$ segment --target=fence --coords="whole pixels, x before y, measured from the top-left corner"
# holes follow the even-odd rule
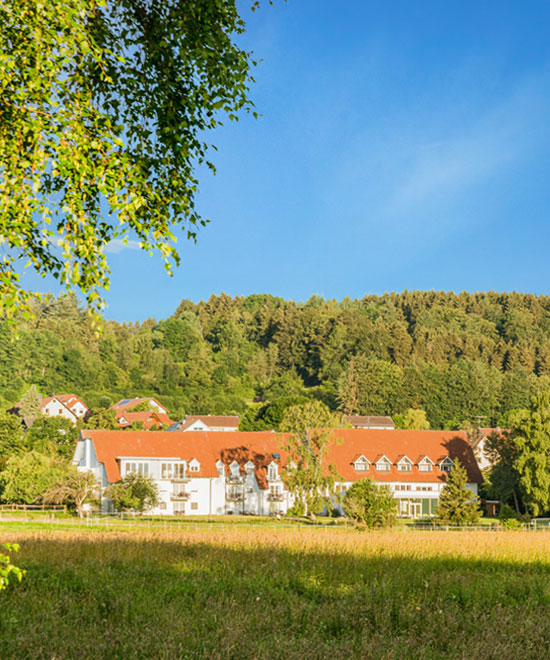
[[[30,504],[4,504],[0,506],[0,512],[5,511],[39,511],[47,513],[56,512],[67,512],[67,505],[52,505],[38,504],[34,505]]]
[[[193,529],[225,530],[237,528],[288,528],[337,530],[354,529],[353,525],[345,521],[325,523],[317,521],[313,523],[304,520],[283,518],[279,521],[262,519],[254,521],[252,517],[236,517],[231,521],[217,520],[213,517],[187,520],[180,517],[152,518],[120,513],[89,516],[82,518],[56,518],[52,516],[41,518],[21,518],[16,521],[22,524],[39,522],[54,526],[83,527],[110,530],[151,529],[174,530]],[[477,531],[497,533],[511,529],[497,523],[481,523],[462,525],[443,524],[432,522],[399,525],[393,529],[399,533],[430,532],[450,532]],[[515,530],[529,532],[550,532],[550,519],[539,519],[526,523],[518,524]],[[19,505],[0,505],[0,522],[2,511],[44,511],[44,513],[52,513],[64,510],[62,506],[51,509],[42,509],[40,505]],[[14,518],[5,518],[6,521],[14,522]]]

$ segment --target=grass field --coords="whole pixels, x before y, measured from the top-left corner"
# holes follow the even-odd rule
[[[17,562],[28,571],[22,583],[0,594],[0,658],[13,660],[232,658],[332,658],[389,658],[538,659],[550,658],[550,534],[522,532],[360,532],[342,529],[205,528],[178,530],[101,531],[31,528],[17,529],[14,524],[0,525],[0,539],[22,543]]]

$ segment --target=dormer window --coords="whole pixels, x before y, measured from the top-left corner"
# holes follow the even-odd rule
[[[189,472],[193,473],[197,473],[200,472],[200,464],[196,459],[192,459],[189,463]]]
[[[405,456],[399,460],[397,465],[398,467],[398,471],[403,472],[411,472],[412,470],[412,461],[407,457]]]
[[[218,460],[216,464],[217,472],[218,470],[218,475],[219,477],[223,477],[225,474],[224,463],[220,460]]]
[[[383,457],[379,459],[376,463],[376,470],[379,471],[390,471],[392,463],[391,462],[387,457],[383,456]]]
[[[454,463],[452,459],[449,457],[445,457],[440,463],[440,471],[450,473],[453,467],[454,467]]]
[[[247,474],[252,474],[254,470],[254,464],[252,461],[248,461],[245,465],[245,470]]]
[[[363,456],[358,457],[354,462],[354,467],[355,471],[368,471],[370,466],[370,462]]]
[[[420,472],[431,472],[433,469],[433,463],[429,457],[425,456],[418,464],[418,468]]]
[[[272,462],[268,467],[268,480],[273,481],[278,479],[278,467],[276,463]]]
[[[239,477],[240,475],[240,466],[238,462],[237,461],[233,461],[230,465],[231,476],[234,477]]]

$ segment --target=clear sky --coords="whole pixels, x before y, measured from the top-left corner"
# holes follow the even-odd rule
[[[183,297],[196,301],[224,291],[232,295],[267,293],[302,301],[315,294],[331,298],[416,289],[549,292],[550,124],[550,4],[545,0],[444,1],[288,0],[251,14],[242,1],[249,28],[241,43],[263,60],[256,70],[252,94],[261,118],[246,118],[209,135],[220,151],[213,158],[219,174],[201,173],[199,210],[212,221],[199,235],[197,245],[180,240],[182,263],[172,279],[166,275],[159,256],[151,258],[132,248],[109,247],[113,282],[107,296],[106,317],[126,321],[168,317]]]

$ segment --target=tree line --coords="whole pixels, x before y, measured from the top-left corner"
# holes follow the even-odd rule
[[[74,296],[65,295],[45,303],[35,303],[35,318],[0,324],[0,400],[7,409],[34,383],[43,394],[75,392],[92,408],[107,407],[122,397],[155,396],[179,419],[186,413],[245,415],[248,426],[262,428],[280,419],[285,406],[309,399],[322,400],[330,409],[350,413],[378,415],[404,415],[408,409],[423,409],[432,428],[457,428],[465,423],[504,426],[511,411],[528,407],[531,395],[550,382],[550,297],[514,293],[454,293],[414,291],[338,301],[312,297],[303,304],[268,295],[233,297],[223,294],[195,303],[184,299],[171,316],[163,320],[148,319],[140,323],[105,321],[102,334],[97,335],[91,318]]]

